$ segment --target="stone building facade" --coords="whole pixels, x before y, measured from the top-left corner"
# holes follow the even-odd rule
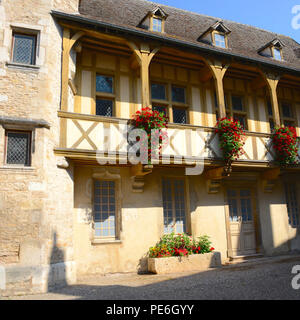
[[[300,196],[299,167],[281,169],[274,161],[274,151],[270,142],[272,125],[294,125],[300,136],[300,91],[299,44],[288,37],[228,21],[224,21],[141,0],[71,0],[1,0],[0,5],[0,265],[0,295],[45,292],[54,285],[75,283],[77,276],[94,273],[143,272],[147,271],[147,252],[170,227],[177,231],[184,231],[196,237],[207,233],[224,262],[237,256],[278,254],[300,249]],[[136,111],[148,105],[164,108],[171,121],[168,131],[172,141],[163,152],[163,157],[172,159],[165,165],[162,160],[151,169],[128,162],[127,143],[122,131]],[[245,155],[233,164],[233,172],[224,178],[222,156],[214,130],[217,117],[227,115],[238,117],[246,127]],[[27,159],[9,159],[21,145],[26,146]],[[204,164],[204,171],[201,175],[188,175],[186,168]],[[168,223],[167,202],[172,203],[173,222]],[[174,161],[179,155],[194,163]],[[23,49],[30,44],[32,48],[24,54]],[[114,156],[114,161],[108,162],[108,156]],[[99,208],[97,198],[104,205]]]

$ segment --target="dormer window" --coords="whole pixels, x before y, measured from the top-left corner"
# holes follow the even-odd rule
[[[281,61],[282,59],[282,53],[280,48],[274,47],[273,50],[273,55],[274,59],[279,60]]]
[[[165,22],[168,16],[160,7],[156,7],[155,9],[149,12],[148,13],[139,24],[138,26],[144,29],[156,32],[164,32]]]
[[[162,20],[161,18],[153,17],[152,30],[153,31],[162,32]]]
[[[226,41],[225,34],[219,33],[214,33],[214,44],[219,47],[224,48],[228,47],[226,45]]]
[[[274,39],[274,40],[270,42],[266,45],[260,49],[258,51],[259,54],[265,56],[265,57],[269,57],[279,61],[283,61],[283,50],[284,44],[278,39]]]
[[[198,41],[199,41],[216,46],[222,48],[228,48],[228,41],[227,36],[231,31],[222,23],[224,22],[219,21],[212,26],[201,35],[198,39]]]

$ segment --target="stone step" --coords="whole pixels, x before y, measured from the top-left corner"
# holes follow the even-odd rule
[[[246,262],[251,261],[249,260],[253,261],[253,260],[262,258],[265,256],[262,254],[251,254],[247,255],[244,255],[231,257],[227,263],[225,264],[232,264]]]

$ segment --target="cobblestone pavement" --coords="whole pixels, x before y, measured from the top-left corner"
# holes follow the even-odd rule
[[[226,266],[199,273],[186,273],[162,275],[157,275],[117,274],[102,276],[98,275],[90,276],[78,279],[78,284],[58,289],[53,289],[50,293],[27,296],[11,297],[7,299],[20,300],[68,300],[72,299],[107,300],[178,300],[201,300],[205,299],[220,300],[238,300],[259,299],[267,300],[271,299],[280,300],[285,299],[300,300],[300,290],[293,289],[291,283],[293,278],[292,269],[294,265],[300,265],[300,255],[295,256],[288,256],[258,259],[253,261]]]

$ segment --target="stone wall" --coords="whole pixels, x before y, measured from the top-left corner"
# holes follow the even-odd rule
[[[60,109],[62,31],[50,14],[51,9],[70,12],[77,12],[78,0],[17,0],[13,1],[5,0],[0,2],[0,116],[22,119],[44,120],[50,126],[33,128],[33,144],[32,163],[31,167],[15,168],[4,166],[4,150],[5,126],[0,126],[0,258],[2,280],[0,286],[0,294],[8,294],[45,291],[51,285],[63,280],[75,282],[75,266],[73,260],[73,227],[72,223],[73,197],[73,169],[71,164],[68,169],[57,167],[64,161],[54,155],[53,149],[59,145],[59,121],[56,113]],[[11,64],[12,31],[14,28],[35,30],[38,35],[37,67],[31,68]],[[21,123],[18,128],[22,129]]]

